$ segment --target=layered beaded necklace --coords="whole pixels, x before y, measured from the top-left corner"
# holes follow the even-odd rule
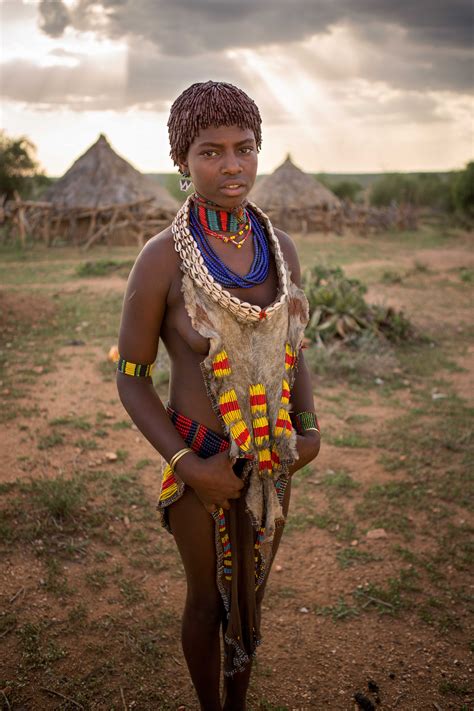
[[[207,235],[231,244],[240,249],[250,234],[250,218],[244,205],[238,206],[230,211],[224,210],[213,202],[207,201],[196,192],[194,196],[194,211],[199,221],[202,228]]]
[[[212,203],[205,201],[201,196],[195,195],[193,199],[193,208],[189,212],[189,227],[192,235],[198,246],[206,266],[213,278],[225,288],[250,288],[263,282],[268,276],[270,260],[270,252],[267,238],[264,230],[256,216],[247,208],[240,206],[229,212]],[[235,246],[240,247],[252,231],[254,238],[254,257],[249,272],[244,276],[239,275],[224,263],[215,251],[207,238],[206,234],[234,244],[239,234],[237,229],[237,235],[220,235],[209,227],[209,223],[217,228],[238,224],[243,224],[242,230],[246,230],[244,238]],[[231,226],[230,231],[235,232],[235,228]]]
[[[175,248],[181,259],[181,269],[186,277],[191,278],[197,288],[200,289],[216,303],[227,310],[239,320],[246,323],[253,323],[271,319],[288,300],[289,296],[289,279],[286,265],[278,239],[275,234],[271,223],[267,216],[254,204],[248,204],[255,221],[264,226],[264,230],[268,240],[267,249],[271,248],[275,261],[279,285],[277,298],[270,306],[263,308],[257,305],[243,301],[228,291],[214,278],[204,260],[204,256],[196,239],[192,234],[190,225],[193,208],[192,196],[189,196],[178,212],[171,226]]]

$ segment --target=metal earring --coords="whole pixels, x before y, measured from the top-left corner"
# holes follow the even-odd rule
[[[188,170],[185,170],[181,172],[181,176],[179,183],[181,192],[187,192],[191,186],[192,185],[192,181],[190,178],[190,174]]]

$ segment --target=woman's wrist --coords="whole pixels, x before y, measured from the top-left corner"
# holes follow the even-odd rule
[[[178,461],[174,469],[174,471],[184,484],[193,488],[199,479],[199,469],[202,464],[203,459],[199,457],[192,451],[190,451]]]

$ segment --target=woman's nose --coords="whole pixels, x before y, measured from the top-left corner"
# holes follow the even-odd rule
[[[222,172],[233,175],[242,172],[242,167],[237,157],[233,154],[229,154],[225,156],[222,167]]]

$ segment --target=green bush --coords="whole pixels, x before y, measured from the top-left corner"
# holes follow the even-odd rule
[[[353,180],[342,180],[338,182],[328,186],[336,196],[342,200],[347,200],[352,202],[356,201],[358,195],[362,189],[362,185],[358,182]]]
[[[457,211],[463,214],[469,218],[474,218],[474,161],[470,161],[467,165],[465,169],[455,174],[452,181],[452,196],[454,207]]]
[[[334,340],[353,341],[359,339],[364,332],[371,332],[377,336],[382,336],[391,341],[407,340],[413,338],[414,332],[410,323],[402,312],[396,312],[393,308],[366,304],[364,296],[367,288],[358,280],[346,277],[341,268],[330,268],[317,264],[303,274],[303,286],[309,302],[310,317],[306,335],[311,341],[327,343]]]
[[[8,200],[13,198],[16,191],[23,198],[36,198],[50,181],[43,173],[35,157],[36,148],[32,142],[24,136],[16,138],[7,136],[4,131],[0,131],[0,194],[6,195]]]
[[[392,173],[383,176],[376,180],[371,189],[370,200],[372,205],[378,207],[388,206],[394,202],[398,204],[409,204],[420,207],[428,207],[445,211],[451,211],[453,206],[452,187],[452,176],[442,177],[433,173],[408,174]]]

